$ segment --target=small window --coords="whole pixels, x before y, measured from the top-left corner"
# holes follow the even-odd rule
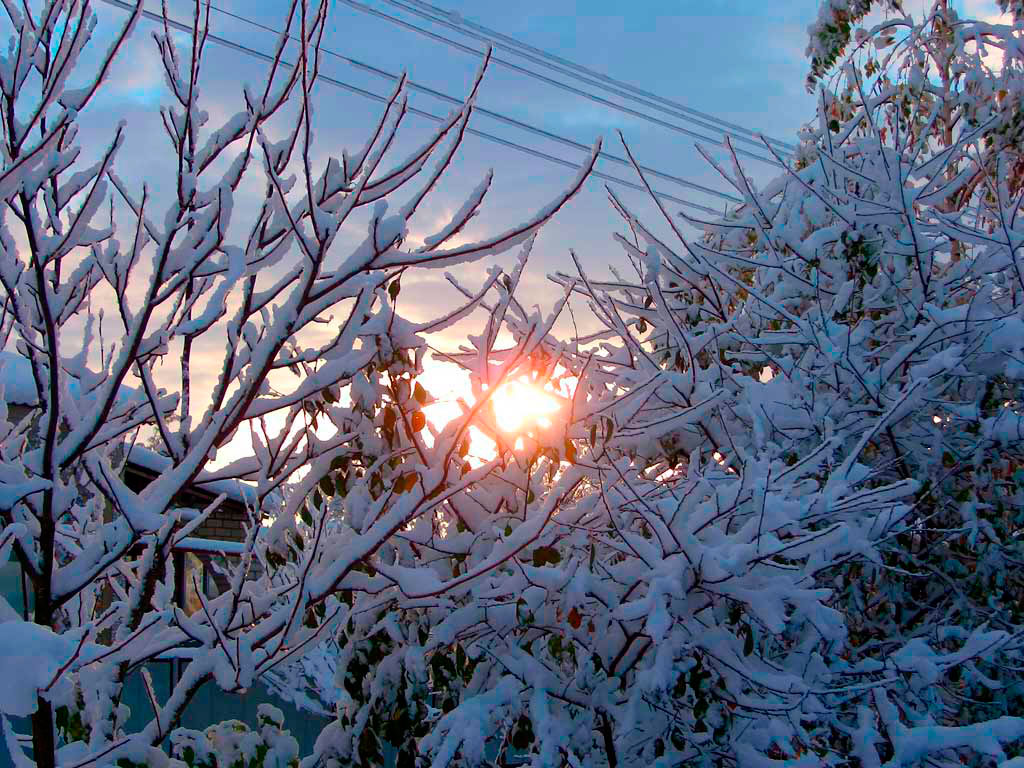
[[[204,597],[211,599],[219,595],[228,588],[230,563],[224,556],[215,554],[186,552],[184,560],[184,609],[187,615],[191,615],[202,608],[197,589],[201,590]]]

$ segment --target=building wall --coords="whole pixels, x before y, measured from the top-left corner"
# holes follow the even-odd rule
[[[223,506],[217,510],[205,521],[198,528],[195,535],[202,538],[232,541],[243,541],[245,536],[245,526],[249,521],[247,512],[237,505]]]
[[[301,755],[310,755],[317,737],[327,722],[324,718],[299,709],[273,695],[260,684],[245,694],[227,694],[211,683],[207,683],[192,700],[184,713],[182,727],[198,729],[229,719],[239,720],[252,727],[257,727],[257,708],[260,703],[270,703],[282,710],[285,716],[285,726],[299,742]],[[229,498],[197,529],[194,535],[203,538],[234,542],[244,540],[245,526],[249,520],[245,506],[237,500]],[[124,701],[130,708],[129,728],[136,729],[145,725],[151,707],[137,671],[126,684]],[[24,609],[20,565],[12,559],[0,564],[0,593],[17,612],[21,613]],[[157,477],[158,473],[141,466],[129,464],[125,472],[125,479],[132,491],[139,492]],[[155,662],[148,665],[158,696],[166,696],[172,677],[172,668],[169,662]],[[174,500],[178,506],[201,509],[207,507],[216,496],[202,489],[188,489]],[[35,409],[24,404],[8,403],[8,421],[18,423]],[[0,768],[14,768],[4,739],[0,738]],[[211,556],[204,554],[191,557],[183,571],[196,569],[196,565]],[[13,718],[16,731],[29,732],[28,723],[18,718]],[[209,592],[218,593],[223,584],[210,583]],[[208,577],[207,582],[222,581],[217,578]],[[29,436],[30,446],[38,441]],[[183,561],[185,553],[178,553]]]
[[[242,503],[230,497],[224,499],[219,506],[198,528],[195,535],[203,538],[232,541],[243,541],[245,536],[244,526],[249,522],[248,510]],[[156,471],[129,462],[125,470],[125,483],[138,494],[159,475]],[[216,495],[204,489],[188,488],[173,500],[176,505],[189,508],[202,509],[210,505],[215,499]]]

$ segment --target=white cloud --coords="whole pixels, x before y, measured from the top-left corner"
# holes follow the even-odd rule
[[[963,16],[992,24],[1003,24],[1008,25],[1012,24],[1012,14],[1002,12],[995,0],[964,0]],[[981,60],[991,69],[998,70],[1003,66],[1003,51],[999,48],[989,46]]]
[[[998,6],[995,0],[964,0],[964,16],[992,23],[1007,24],[1011,23],[1012,19],[1010,13],[1003,13]]]

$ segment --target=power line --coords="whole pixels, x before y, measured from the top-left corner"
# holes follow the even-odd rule
[[[720,143],[718,138],[695,132],[636,111],[552,79],[508,61],[492,55],[491,61],[568,91],[572,93],[691,137],[715,144]],[[341,0],[355,9],[401,26],[478,57],[483,55],[480,51],[352,0]],[[589,152],[588,147],[551,132],[481,107],[476,107],[479,112],[507,124],[539,134],[558,142]],[[322,47],[323,52],[366,72],[392,80],[396,78],[394,74],[348,56]],[[261,23],[219,7],[211,5],[212,10],[241,22],[277,35],[281,32]],[[461,104],[461,100],[414,81],[409,81],[410,88],[450,103]],[[776,167],[784,167],[774,158],[758,154],[738,147],[736,152],[745,156]],[[692,183],[681,180],[677,177],[642,166],[644,171],[695,189]],[[605,158],[629,166],[625,159],[609,154]],[[761,147],[760,143],[742,136],[733,136],[739,141],[743,141]],[[705,126],[715,130],[722,130],[711,126]]]
[[[619,112],[698,140],[719,144],[719,138],[700,133],[626,106],[532,70],[492,54],[491,61],[504,67]],[[437,33],[354,0],[339,0],[354,9],[376,17],[477,57],[483,57],[483,52]],[[764,146],[758,140],[720,128],[699,123],[704,127],[730,135],[737,141],[760,147]],[[738,147],[736,152],[752,159],[778,167],[783,167],[774,158],[758,154]],[[675,115],[685,120],[697,122],[684,115]],[[789,149],[779,148],[780,154],[788,154]],[[608,88],[599,84],[592,84],[601,87]],[[579,79],[583,78],[567,73]]]
[[[588,155],[592,149],[582,143],[515,118],[475,105],[474,110],[478,113],[511,126],[564,145]],[[740,203],[740,199],[716,189],[641,164],[640,169],[645,173],[674,183],[686,188],[719,197],[729,202]],[[342,60],[356,68],[392,82],[398,82],[399,75],[326,48],[321,48],[322,52]],[[407,87],[411,90],[420,92],[450,104],[461,108],[463,100],[407,78]],[[211,4],[210,8],[218,13],[279,36],[281,32],[269,26],[243,17]],[[633,164],[624,157],[603,150],[598,155],[602,158],[631,169]],[[298,40],[293,36],[289,35],[289,39]]]
[[[422,0],[381,0],[385,3],[426,20],[519,56],[540,65],[627,99],[694,123],[704,128],[730,134],[735,139],[761,147],[761,134],[638,87],[634,84],[621,81],[519,40],[473,22]],[[788,154],[795,148],[793,144],[765,136],[765,140]],[[367,6],[359,6],[360,10],[373,11]],[[474,29],[484,34],[476,34],[466,29]],[[478,51],[465,47],[478,55],[483,55]],[[354,3],[344,0],[346,4],[357,7]],[[426,8],[433,12],[420,10]]]
[[[456,13],[444,9],[423,0],[382,0],[391,5],[402,8],[423,18],[427,18],[455,29],[469,28],[481,33],[490,41],[499,40],[511,46],[511,51],[531,60],[536,60],[521,51],[525,51],[580,73],[576,77],[583,80],[585,75],[606,83],[610,90],[625,98],[637,101],[674,115],[674,109],[701,119],[716,123],[738,133],[759,139],[759,134],[746,128],[643,89],[632,83],[627,83],[515,38],[474,22]],[[793,144],[778,139],[764,137],[773,145],[790,150],[796,149]],[[649,98],[662,105],[652,104],[641,98],[637,94]],[[418,12],[407,5],[427,10]],[[690,119],[677,114],[684,119]],[[622,91],[617,88],[627,89]]]
[[[564,167],[579,170],[583,165],[468,126],[466,133]],[[209,32],[206,36],[209,41],[268,63],[274,63],[274,57],[228,38]],[[386,103],[389,98],[336,78],[320,73],[317,80],[378,103]],[[665,192],[654,190],[655,197],[716,216],[721,215],[721,211]],[[623,187],[646,192],[646,187],[613,175],[594,170],[591,175]],[[409,106],[408,112],[435,122],[442,122],[445,118],[415,107]],[[134,6],[124,0],[100,0],[106,4],[128,11],[134,11]],[[191,35],[193,27],[171,19],[166,19],[167,25]],[[143,9],[140,14],[148,20],[160,24],[165,22],[164,17],[154,12]],[[706,187],[708,193],[731,202],[736,202],[736,198]],[[288,68],[294,68],[292,64],[280,58],[279,65]]]
[[[434,17],[435,23],[454,24],[456,29],[463,27],[475,30],[487,36],[489,40],[500,40],[510,45],[515,53],[530,59],[522,50],[581,73],[575,76],[584,80],[586,75],[608,84],[608,89],[625,98],[643,103],[674,115],[673,108],[694,117],[682,119],[703,119],[756,139],[760,138],[759,134],[746,128],[643,89],[632,83],[622,81],[515,38],[474,22],[460,15],[422,0],[404,0],[400,3],[393,0],[382,0],[399,8],[406,4],[427,9],[441,18]],[[765,136],[766,140],[772,144],[793,151],[796,147],[788,142]],[[651,104],[638,96],[647,97],[662,105]],[[407,12],[416,13],[410,7]],[[616,88],[627,89],[622,92]]]

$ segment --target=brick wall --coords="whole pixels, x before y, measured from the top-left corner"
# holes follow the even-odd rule
[[[248,518],[244,511],[221,507],[202,523],[194,534],[202,538],[235,541],[244,541],[244,527],[248,522]]]
[[[249,521],[247,510],[239,501],[231,498],[225,498],[217,510],[199,526],[194,535],[203,538],[232,541],[244,541],[244,527]],[[208,491],[189,487],[173,500],[175,505],[197,509],[206,508],[216,496]],[[155,478],[157,473],[137,465],[129,463],[126,468],[125,481],[133,491],[139,492]]]

